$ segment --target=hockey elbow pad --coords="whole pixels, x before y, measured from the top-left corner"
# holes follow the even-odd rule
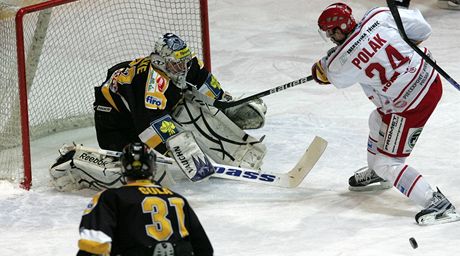
[[[312,69],[312,76],[313,78],[317,83],[325,85],[330,84],[323,67],[322,66],[321,61],[317,61],[317,62],[313,64]]]

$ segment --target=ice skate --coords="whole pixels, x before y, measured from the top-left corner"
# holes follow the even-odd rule
[[[416,214],[415,219],[418,224],[422,225],[426,225],[439,224],[457,221],[460,220],[460,215],[456,212],[455,208],[445,196],[441,193],[439,189],[437,189],[437,192],[433,192],[433,197],[429,205],[423,210]]]
[[[367,167],[363,167],[355,172],[355,174],[349,178],[349,191],[369,191],[382,190],[387,189],[392,187],[392,184],[390,182],[385,180],[377,175],[374,170],[370,169]]]

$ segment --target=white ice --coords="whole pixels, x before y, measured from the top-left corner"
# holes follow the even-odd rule
[[[408,255],[457,255],[460,251],[460,222],[426,227],[415,225],[414,216],[420,209],[394,189],[375,193],[359,193],[347,191],[347,180],[353,171],[365,165],[367,134],[367,116],[374,108],[357,86],[342,90],[310,83],[263,98],[268,106],[267,122],[264,128],[250,134],[258,136],[265,135],[268,151],[263,169],[285,173],[295,162],[316,134],[330,142],[322,158],[300,186],[294,189],[286,189],[215,179],[197,184],[186,181],[180,173],[173,174],[178,181],[172,188],[187,197],[199,216],[213,244],[216,255],[284,256],[327,255],[333,256]],[[210,24],[213,71],[224,87],[235,95],[249,95],[309,75],[311,64],[325,53],[332,44],[322,41],[317,32],[316,20],[321,10],[334,1],[326,0],[209,0]],[[49,184],[47,168],[57,155],[57,149],[65,142],[75,141],[90,146],[96,146],[94,128],[87,128],[41,139],[33,143],[33,189],[25,191],[10,183],[0,181],[0,255],[74,255],[77,250],[78,228],[82,210],[95,192],[87,190],[65,193],[56,192]],[[408,162],[419,170],[433,186],[439,186],[452,202],[460,208],[460,92],[444,80],[444,93],[441,102],[426,126]],[[440,66],[454,78],[460,81],[460,33],[459,24],[460,12],[438,9],[434,0],[418,0],[411,5],[420,8],[434,30],[431,38],[424,43],[432,52]],[[382,0],[347,1],[353,7],[356,17],[360,18],[368,8],[386,3]],[[408,240],[412,236],[418,241],[419,249],[412,249]]]

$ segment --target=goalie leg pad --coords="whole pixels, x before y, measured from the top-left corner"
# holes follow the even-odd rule
[[[122,174],[121,163],[119,159],[121,152],[111,151],[85,147],[81,145],[73,146],[64,145],[59,151],[61,156],[56,161],[50,168],[49,172],[52,179],[51,181],[55,188],[60,191],[69,191],[87,188],[98,190],[106,188],[116,188],[120,187],[126,183]],[[157,168],[155,176],[153,180],[163,186],[170,186],[175,183],[169,172],[168,167],[171,163],[157,162]]]
[[[262,162],[266,152],[266,148],[261,139],[257,139],[245,132],[233,122],[220,110],[211,106],[201,104],[195,100],[190,95],[186,95],[186,100],[176,107],[172,115],[177,126],[182,130],[191,131],[196,139],[199,146],[207,156],[209,156],[215,163],[248,168],[257,170],[262,166]]]
[[[98,190],[106,188],[114,188],[122,186],[125,182],[122,175],[120,162],[116,158],[110,157],[100,154],[75,149],[75,146],[64,145],[60,150],[61,155],[49,169],[50,175],[52,179],[52,183],[58,191],[68,191],[86,188]]]

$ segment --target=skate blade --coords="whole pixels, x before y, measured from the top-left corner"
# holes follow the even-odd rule
[[[424,217],[419,218],[418,223],[420,225],[424,226],[441,224],[453,222],[460,221],[460,216],[457,212],[453,211],[454,212],[447,212],[442,215],[443,216],[437,217],[435,216],[438,214],[433,214],[422,216]]]
[[[349,190],[352,191],[360,192],[371,191],[376,191],[385,190],[390,188],[393,187],[391,183],[389,182],[380,182],[377,184],[378,183],[371,184],[366,186],[356,187],[349,186]]]

